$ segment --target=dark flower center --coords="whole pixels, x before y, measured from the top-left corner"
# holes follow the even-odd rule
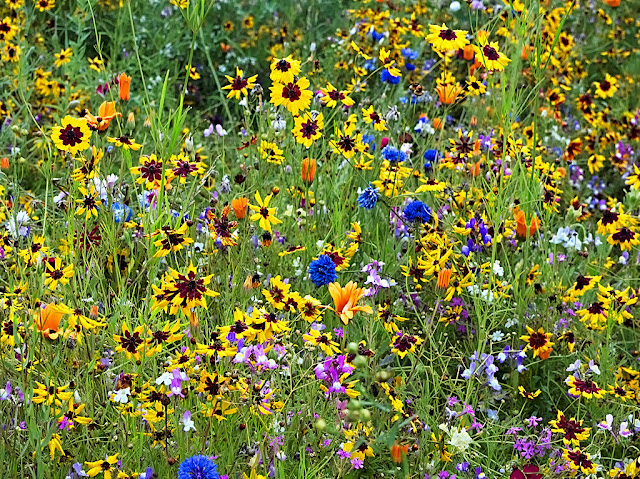
[[[441,30],[438,36],[442,39],[447,41],[451,41],[456,40],[457,36],[454,30],[448,29],[443,29],[445,30]]]
[[[484,45],[483,50],[484,56],[488,59],[492,61],[496,61],[500,58],[498,53],[495,48],[494,48],[489,45]]]
[[[72,125],[68,125],[60,131],[60,139],[65,146],[74,146],[82,142],[83,136],[80,127],[73,127]]]

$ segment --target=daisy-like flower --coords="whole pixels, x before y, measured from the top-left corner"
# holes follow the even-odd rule
[[[55,6],[55,0],[37,0],[33,3],[35,3],[35,7],[41,12],[47,11],[53,9]]]
[[[344,126],[344,131],[340,131],[336,126],[336,135],[334,140],[329,141],[329,144],[332,148],[334,153],[340,154],[347,160],[352,158],[357,152],[361,152],[363,147],[362,138],[362,133],[356,133],[356,127],[355,122],[349,122]]]
[[[315,329],[311,329],[308,334],[304,334],[303,337],[304,341],[308,342],[320,347],[320,348],[326,355],[331,357],[340,351],[337,343],[332,340],[332,335],[330,332],[324,333],[319,331]]]
[[[268,206],[273,196],[273,194],[268,195],[263,201],[260,193],[256,190],[255,198],[258,205],[249,204],[249,208],[256,213],[250,217],[250,221],[258,221],[261,228],[271,233],[272,231],[272,225],[282,223],[282,221],[275,217],[276,208],[269,208]]]
[[[195,241],[187,235],[188,226],[185,221],[178,229],[172,229],[168,226],[164,226],[163,228],[152,234],[152,236],[157,235],[162,236],[153,243],[159,249],[154,255],[154,257],[164,257],[182,249],[186,246],[191,244]]]
[[[415,336],[403,333],[402,331],[397,331],[395,338],[391,341],[390,345],[392,353],[397,354],[400,358],[404,358],[408,353],[415,353],[416,347],[423,342],[421,339]]]
[[[592,397],[601,398],[604,396],[605,392],[603,389],[599,388],[597,384],[590,379],[581,380],[572,375],[568,379],[567,383],[570,388],[568,392],[572,397],[584,397],[590,400]]]
[[[467,31],[459,30],[452,30],[442,23],[442,26],[433,25],[429,25],[430,34],[426,35],[426,40],[432,45],[433,49],[439,52],[445,52],[451,50],[457,50],[462,49],[469,43],[466,37]]]
[[[607,237],[607,242],[612,245],[619,245],[622,251],[629,250],[640,243],[639,234],[632,229],[627,227],[621,227]]]
[[[493,71],[503,71],[505,67],[511,60],[504,55],[503,53],[499,52],[499,46],[495,41],[490,43],[486,43],[481,46],[474,46],[474,50],[476,53],[476,57],[481,64],[488,70]]]
[[[76,215],[80,215],[85,214],[87,220],[93,216],[97,217],[99,206],[102,205],[102,201],[93,184],[92,183],[87,191],[87,187],[79,187],[78,190],[84,197],[76,200],[77,205]]]
[[[300,74],[301,61],[293,60],[291,56],[287,56],[286,58],[276,59],[271,63],[270,68],[271,69],[270,78],[273,82],[285,84],[293,82],[296,75]]]
[[[147,339],[143,337],[145,328],[142,324],[131,331],[126,321],[124,321],[122,325],[122,335],[113,334],[113,339],[118,345],[115,349],[116,352],[125,352],[126,357],[129,359],[133,358],[136,360],[140,360],[142,352],[146,350],[147,353],[154,350],[151,348],[147,348],[148,344]]]
[[[139,158],[140,166],[130,168],[130,173],[140,175],[140,177],[136,179],[136,183],[140,184],[144,184],[146,189],[150,190],[160,188],[163,172],[163,160],[159,158],[154,154],[149,155],[151,156],[143,156]]]
[[[190,176],[197,177],[205,172],[206,165],[202,161],[192,160],[183,154],[182,153],[177,155],[172,155],[169,160],[172,166],[168,173],[171,179],[175,178],[179,178],[179,182],[182,184],[186,183],[186,179]]]
[[[238,235],[236,231],[232,231],[237,227],[238,221],[230,221],[228,217],[231,210],[231,205],[226,205],[222,208],[222,212],[218,217],[211,208],[207,213],[207,218],[209,221],[208,228],[211,233],[212,240],[215,242],[219,240],[224,246],[236,246]]]
[[[551,431],[555,433],[559,433],[563,435],[563,441],[565,445],[573,444],[573,445],[578,446],[580,442],[588,439],[590,435],[590,428],[583,427],[583,420],[576,421],[575,418],[567,419],[562,411],[557,411],[557,420],[551,420],[550,424],[552,428]]]
[[[366,124],[370,124],[373,123],[374,129],[376,131],[387,131],[386,122],[375,110],[372,104],[368,109],[362,109],[363,118]]]
[[[271,95],[271,101],[275,106],[282,105],[295,116],[302,110],[306,110],[309,106],[314,93],[308,89],[310,83],[308,79],[304,77],[300,77],[289,83],[275,83],[270,87]]]
[[[63,268],[62,265],[62,261],[60,257],[56,257],[53,262],[50,260],[46,262],[46,272],[44,273],[45,279],[45,285],[49,287],[50,290],[55,290],[59,284],[65,285],[69,283],[69,278],[73,277],[74,273],[73,265],[71,264]]]
[[[91,136],[91,131],[85,119],[77,119],[70,116],[67,116],[61,120],[61,126],[53,127],[52,131],[51,138],[55,145],[59,150],[74,154],[88,149],[90,145],[89,141]]]
[[[323,93],[322,100],[326,106],[330,108],[334,108],[340,103],[346,106],[351,106],[356,102],[348,96],[347,92],[337,90],[331,83],[327,83],[327,87],[319,89]]]
[[[583,452],[579,449],[569,450],[571,449],[565,449],[563,453],[563,457],[568,463],[573,475],[579,472],[586,475],[596,474],[596,464],[590,460],[590,454]]]
[[[354,318],[356,312],[361,311],[369,314],[374,313],[370,305],[357,305],[358,301],[363,297],[366,291],[364,288],[358,288],[356,283],[350,281],[343,288],[339,283],[335,282],[329,284],[329,291],[333,299],[335,307],[330,309],[333,309],[345,325]]]
[[[141,144],[137,144],[134,139],[127,136],[128,135],[122,135],[124,136],[114,138],[110,137],[106,137],[108,141],[115,144],[117,147],[121,147],[127,150],[135,150],[133,151],[139,150],[142,146]]]
[[[616,78],[612,76],[607,73],[604,80],[598,82],[594,82],[594,85],[596,88],[595,96],[604,99],[608,98],[612,98],[618,88],[617,86],[618,82]]]
[[[264,159],[269,163],[278,164],[282,164],[284,160],[283,150],[279,148],[277,144],[263,140],[260,145],[259,150],[263,159]]]
[[[118,460],[118,453],[114,454],[116,455],[108,456],[103,460],[92,462],[87,462],[85,463],[89,469],[88,468],[87,475],[90,477],[94,477],[101,473],[102,473],[105,479],[111,479],[113,472],[115,475],[116,467]]]
[[[322,136],[322,132],[324,125],[322,112],[313,117],[310,112],[305,112],[304,115],[297,116],[295,119],[295,125],[292,132],[297,142],[302,144],[308,148],[318,139]]]
[[[528,335],[521,336],[520,339],[528,343],[527,344],[526,349],[533,349],[534,357],[539,357],[542,359],[547,359],[551,353],[553,344],[550,340],[552,333],[546,333],[542,327],[537,332],[528,326],[527,327]]]
[[[241,96],[248,96],[248,90],[253,88],[258,75],[255,75],[248,78],[243,77],[244,72],[236,66],[236,76],[232,77],[225,75],[230,84],[221,88],[224,90],[230,90],[226,97],[229,98],[235,97],[236,100],[239,100]]]
[[[285,284],[282,280],[280,275],[270,278],[270,285],[269,289],[263,289],[262,292],[269,303],[275,308],[280,310],[284,309],[285,305],[286,304],[291,286],[290,284]]]
[[[73,55],[73,53],[72,48],[66,48],[68,49],[64,49],[59,53],[54,54],[55,58],[56,56],[56,60],[53,65],[57,68],[70,62]]]
[[[467,80],[467,96],[478,96],[486,93],[486,86],[474,76],[470,76],[469,80]]]
[[[67,391],[69,385],[57,387],[52,384],[46,385],[36,381],[37,388],[33,392],[32,402],[38,404],[44,404],[48,406],[55,405],[60,406],[74,396],[72,391]]]

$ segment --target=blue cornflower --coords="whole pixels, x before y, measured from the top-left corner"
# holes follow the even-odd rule
[[[406,153],[390,145],[386,145],[381,151],[382,157],[386,160],[390,162],[402,162],[406,160]]]
[[[369,32],[373,40],[376,42],[383,38],[384,37],[384,33],[380,33],[376,32],[374,28],[372,26]]]
[[[418,200],[414,200],[405,207],[403,211],[403,215],[408,222],[412,223],[416,221],[420,221],[421,223],[425,223],[429,222],[432,216],[432,212],[430,208],[422,202]]]
[[[423,156],[425,161],[424,166],[425,169],[428,170],[432,168],[435,163],[441,158],[440,152],[438,150],[434,149],[430,149],[426,151],[425,152]]]
[[[402,55],[406,58],[410,60],[416,60],[418,57],[418,53],[410,48],[403,48],[401,51]]]
[[[219,475],[217,471],[217,465],[206,456],[202,455],[196,455],[186,459],[180,464],[178,472],[178,479],[219,479]]]
[[[317,288],[333,282],[337,279],[336,268],[335,264],[329,255],[321,254],[316,260],[312,261],[309,268],[309,272],[311,280]]]
[[[117,202],[112,204],[111,208],[114,213],[114,219],[115,223],[119,223],[123,221],[126,222],[130,220],[132,216],[132,212],[131,208],[121,202]]]
[[[401,77],[397,76],[393,76],[389,71],[389,70],[385,68],[381,73],[381,81],[386,82],[392,84],[399,84],[401,79]]]
[[[360,206],[367,209],[373,209],[375,206],[379,197],[379,192],[377,188],[372,185],[372,183],[369,183],[369,186],[359,195],[357,200],[359,205]]]

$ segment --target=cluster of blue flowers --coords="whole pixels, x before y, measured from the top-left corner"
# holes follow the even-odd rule
[[[390,145],[386,145],[381,151],[382,157],[386,160],[390,162],[404,162],[406,159],[406,153]]]
[[[377,188],[372,185],[372,183],[369,183],[369,186],[359,195],[357,199],[359,206],[368,209],[373,209],[377,203],[379,196],[379,192]]]
[[[325,254],[321,254],[316,260],[312,261],[309,268],[309,272],[311,280],[317,288],[333,282],[337,279],[336,268],[335,264],[331,257]]]
[[[421,223],[426,223],[430,221],[432,217],[432,210],[426,205],[422,202],[418,200],[414,200],[405,207],[403,211],[403,215],[406,221],[410,223],[413,223],[417,221]]]

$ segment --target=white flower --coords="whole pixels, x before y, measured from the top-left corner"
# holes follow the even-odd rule
[[[461,6],[460,2],[456,0],[452,1],[454,2],[451,2],[449,9],[452,12],[457,12],[460,10]]]
[[[193,420],[191,418],[191,412],[186,410],[181,421],[183,425],[183,428],[184,432],[195,431],[196,431],[195,424]]]
[[[126,388],[117,390],[113,396],[112,399],[113,401],[121,404],[125,404],[129,402],[129,395],[131,394],[130,389],[129,387]]]
[[[154,381],[158,385],[163,384],[167,386],[171,385],[173,378],[173,374],[169,372],[165,372]]]
[[[468,433],[466,429],[462,428],[451,428],[450,432],[451,434],[448,444],[462,451],[466,450],[473,441],[471,437]]]
[[[492,334],[492,339],[494,342],[498,342],[502,340],[504,337],[504,333],[501,331],[497,331]]]
[[[504,274],[504,269],[501,267],[500,262],[501,261],[496,261],[493,265],[492,267],[494,275],[496,275],[502,277]]]

